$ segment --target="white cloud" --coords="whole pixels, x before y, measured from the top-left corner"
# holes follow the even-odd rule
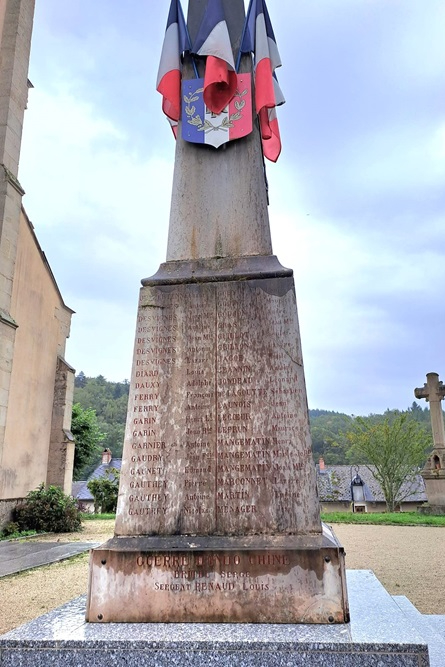
[[[445,174],[445,129],[437,80],[442,74],[442,33],[443,0],[406,0],[279,0],[267,2],[284,62],[282,83],[287,83],[288,104],[279,112],[285,150],[277,165],[269,165],[271,227],[275,252],[283,265],[294,269],[311,406],[360,413],[408,403],[414,387],[442,356],[443,328],[440,294],[445,278],[443,185]],[[68,305],[76,310],[66,358],[87,374],[103,374],[114,380],[129,375],[139,279],[155,272],[166,251],[174,146],[163,120],[154,84],[167,9],[136,0],[137,25],[121,3],[98,0],[65,5],[55,0],[37,6],[31,79],[37,87],[31,91],[25,123],[20,179],[27,193],[24,202]],[[422,331],[426,321],[430,328],[427,344]],[[146,40],[149,27],[155,39]],[[94,28],[103,14],[100,30]]]
[[[156,272],[159,264],[165,257],[173,162],[152,157],[142,161],[126,149],[126,137],[106,118],[100,117],[92,106],[71,96],[66,89],[55,96],[37,90],[27,113],[20,178],[27,192],[24,204],[35,226],[41,244],[48,257],[67,305],[75,310],[71,337],[67,350],[68,360],[89,374],[109,374],[113,378],[129,377],[128,360],[131,356],[135,315],[140,279]]]

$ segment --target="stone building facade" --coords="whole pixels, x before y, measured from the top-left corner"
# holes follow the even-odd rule
[[[45,256],[39,245],[33,227],[22,206],[23,190],[18,180],[18,169],[24,113],[28,94],[28,69],[35,0],[0,0],[0,335],[0,525],[7,520],[15,503],[42,482],[56,484],[70,492],[74,452],[74,445],[70,432],[74,371],[64,360],[66,339],[69,335],[72,310],[65,305]]]

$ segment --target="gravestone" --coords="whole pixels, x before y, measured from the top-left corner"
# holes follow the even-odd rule
[[[138,310],[128,414],[114,539],[92,552],[86,619],[91,622],[184,622],[343,623],[349,619],[343,551],[331,530],[321,524],[311,443],[293,273],[282,267],[272,253],[263,160],[257,125],[252,134],[243,140],[231,142],[219,150],[177,141],[167,258],[155,276],[142,281]],[[239,46],[244,16],[243,0],[225,0],[224,4],[234,50]],[[206,1],[190,0],[188,24],[193,37],[201,21]]]
[[[434,447],[428,458],[424,468],[421,474],[425,482],[426,491],[429,507],[421,510],[425,512],[445,514],[445,435],[444,422],[441,402],[445,397],[445,387],[439,379],[439,374],[431,372],[427,374],[427,381],[422,388],[416,388],[414,391],[416,399],[425,399],[430,405],[430,412]]]

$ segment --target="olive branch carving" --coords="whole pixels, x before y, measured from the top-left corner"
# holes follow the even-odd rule
[[[240,98],[235,101],[234,105],[237,111],[229,116],[229,118],[225,117],[219,125],[214,124],[207,119],[202,120],[200,115],[196,111],[196,107],[192,104],[199,100],[199,94],[203,92],[204,88],[199,88],[188,96],[184,94],[185,110],[188,124],[196,127],[198,131],[209,132],[222,130],[227,131],[234,126],[234,123],[242,118],[242,111],[246,104],[246,101],[242,99],[248,92],[247,88],[241,92],[237,90],[234,96]]]

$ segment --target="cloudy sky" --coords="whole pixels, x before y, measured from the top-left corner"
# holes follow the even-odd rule
[[[445,328],[444,305],[445,265],[445,63],[444,57],[445,3],[441,0],[267,0],[283,63],[279,78],[288,103],[279,110],[284,152],[277,164],[269,166],[271,228],[275,253],[283,265],[294,268],[310,407],[362,415],[392,407],[405,408],[413,402],[413,387],[423,385],[427,371],[437,371],[445,378]],[[129,377],[140,279],[153,274],[165,257],[174,152],[172,134],[162,115],[155,81],[170,0],[75,0],[37,0],[30,70],[32,84],[23,137],[20,178],[26,193],[24,204],[51,265],[67,305],[75,310],[66,359],[79,371],[117,381]]]

